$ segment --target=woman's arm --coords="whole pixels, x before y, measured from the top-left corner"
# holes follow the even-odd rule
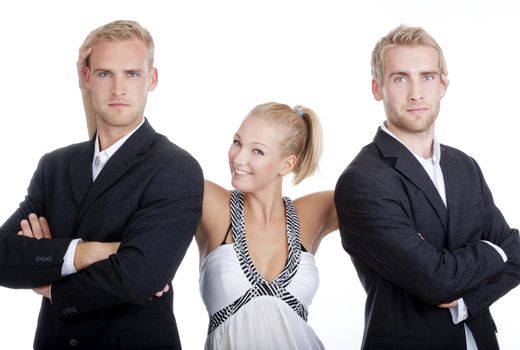
[[[97,128],[96,124],[95,115],[92,105],[91,97],[84,85],[85,70],[89,69],[88,68],[87,63],[87,59],[90,54],[92,50],[91,42],[97,33],[99,28],[90,33],[86,38],[79,50],[78,60],[76,64],[80,89],[85,113],[88,133],[89,138],[92,138]]]
[[[201,262],[208,253],[220,245],[223,241],[230,223],[230,212],[229,205],[230,195],[229,191],[210,181],[204,180],[204,190],[202,216],[197,226],[195,237],[199,250],[199,254]]]
[[[323,237],[332,232],[338,230],[338,220],[336,210],[334,203],[334,191],[323,191],[314,193],[298,198],[294,202],[301,224],[300,230],[301,242],[308,251],[315,254]]]

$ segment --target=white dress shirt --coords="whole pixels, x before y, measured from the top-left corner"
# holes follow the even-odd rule
[[[440,145],[436,137],[434,137],[432,149],[433,153],[431,158],[426,159],[416,154],[400,141],[387,127],[386,120],[381,127],[382,130],[400,142],[414,155],[425,170],[434,184],[447,208],[445,184],[440,163],[441,156]],[[457,300],[459,306],[455,307],[449,308],[454,324],[457,324],[467,319],[469,315],[467,307],[464,302],[463,297]],[[466,338],[467,350],[478,350],[477,346],[471,331],[468,326],[464,324]],[[505,252],[499,247],[488,241],[482,240],[494,248],[495,248],[505,262],[507,259]]]
[[[141,127],[144,122],[144,117],[140,124],[134,129],[105,150],[100,151],[99,146],[99,138],[97,132],[96,134],[94,154],[92,165],[92,177],[94,182],[107,162],[126,141],[131,135]],[[77,271],[74,265],[74,260],[77,244],[82,241],[79,237],[71,241],[63,259],[64,259],[61,272],[62,276],[66,276],[77,272]]]

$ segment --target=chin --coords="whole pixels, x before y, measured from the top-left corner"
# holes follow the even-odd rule
[[[241,181],[234,178],[231,179],[231,184],[233,188],[242,192],[250,192],[252,191],[252,187],[244,183],[244,181]]]
[[[243,192],[244,190],[244,186],[239,182],[241,181],[238,181],[233,178],[231,180],[231,184],[234,189],[238,190]]]

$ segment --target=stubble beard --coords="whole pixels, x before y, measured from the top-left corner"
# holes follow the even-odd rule
[[[392,109],[388,109],[386,110],[388,118],[390,122],[393,126],[406,133],[412,134],[423,133],[431,129],[436,121],[440,108],[440,103],[433,107],[435,108],[429,109],[426,113],[428,114],[418,117],[410,117],[409,113],[405,111],[399,111]]]
[[[142,113],[137,113],[134,111],[115,111],[117,112],[109,111],[101,111],[103,112],[97,113],[98,117],[102,122],[108,126],[113,127],[123,127],[128,126],[132,124],[142,116]]]

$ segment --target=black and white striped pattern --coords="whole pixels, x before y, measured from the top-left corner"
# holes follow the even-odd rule
[[[229,305],[210,316],[209,334],[232,315],[236,313],[240,308],[254,298],[260,296],[270,296],[277,297],[284,301],[301,317],[306,321],[308,312],[304,306],[290,293],[285,289],[289,284],[296,273],[300,262],[301,254],[300,238],[299,237],[300,227],[298,218],[292,201],[288,198],[284,196],[284,201],[286,212],[286,230],[288,238],[288,257],[287,262],[282,272],[271,282],[266,281],[258,272],[251,259],[248,250],[245,233],[244,206],[244,197],[242,192],[235,190],[231,194],[230,207],[231,205],[231,214],[232,232],[234,241],[233,245],[241,267],[244,273],[252,286],[244,295]]]

